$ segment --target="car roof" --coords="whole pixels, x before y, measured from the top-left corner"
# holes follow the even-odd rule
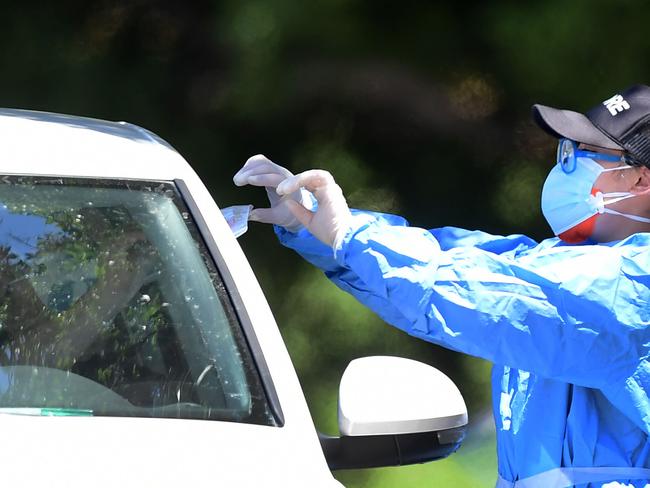
[[[155,134],[138,126],[125,122],[114,122],[84,117],[36,111],[0,108],[0,174],[27,174],[159,180],[170,180],[187,176],[192,171],[188,164],[172,146]]]

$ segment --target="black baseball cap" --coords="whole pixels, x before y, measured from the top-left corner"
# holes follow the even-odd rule
[[[622,150],[628,155],[630,164],[640,164],[650,167],[650,87],[643,85],[634,85],[613,95],[584,114],[574,111],[559,109],[537,104],[533,105],[532,110],[533,119],[546,133],[558,138],[564,138],[604,148]]]

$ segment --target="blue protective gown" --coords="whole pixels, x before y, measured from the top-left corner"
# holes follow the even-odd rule
[[[496,426],[499,476],[511,482],[559,467],[650,467],[650,361],[650,234],[635,234],[625,240],[603,245],[567,245],[555,237],[539,243],[523,235],[501,236],[449,227],[429,231],[409,226],[403,218],[391,215],[354,211],[354,224],[335,253],[304,230],[296,234],[275,227],[281,242],[323,270],[333,282],[379,314],[385,321],[418,338],[489,360],[494,364],[492,376],[493,409]],[[625,486],[645,486],[647,481],[625,481]]]

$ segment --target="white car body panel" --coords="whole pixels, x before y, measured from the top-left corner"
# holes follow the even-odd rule
[[[186,161],[171,147],[151,133],[133,125],[28,111],[0,110],[0,175],[10,174],[102,178],[184,181],[211,233],[229,269],[262,350],[284,417],[283,427],[270,427],[239,423],[196,420],[95,417],[40,417],[0,415],[2,481],[6,486],[19,487],[155,486],[160,487],[199,486],[252,486],[340,487],[328,468],[294,368],[263,293],[245,257],[207,189]]]

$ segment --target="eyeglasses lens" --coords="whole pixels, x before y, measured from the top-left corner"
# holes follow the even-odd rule
[[[565,173],[570,173],[574,171],[576,166],[575,155],[575,147],[572,141],[565,139],[560,141],[558,148],[558,163],[562,168]]]

